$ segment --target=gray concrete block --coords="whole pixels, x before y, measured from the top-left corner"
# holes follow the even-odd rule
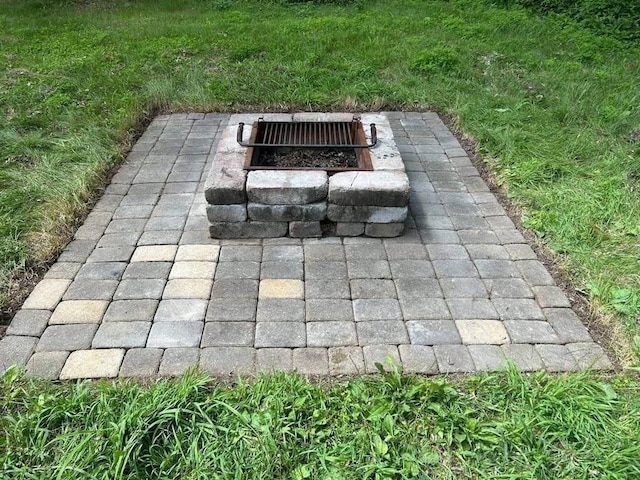
[[[519,320],[508,320],[503,323],[513,343],[543,344],[550,343],[560,343],[559,338],[552,327],[545,321]]]
[[[307,204],[322,201],[327,197],[328,177],[325,171],[293,171],[275,170],[251,171],[247,177],[246,188],[248,197],[250,201],[258,203],[276,205],[296,205]]]
[[[154,317],[154,321],[158,322],[167,321],[193,321],[200,322],[204,321],[208,303],[206,299],[165,299],[160,302]]]
[[[488,293],[483,282],[479,279],[475,278],[442,278],[440,281],[440,285],[445,296],[449,298],[488,298]]]
[[[252,322],[206,322],[201,343],[201,347],[227,346],[253,346],[254,342],[254,334],[255,324]]]
[[[6,331],[6,335],[10,336],[14,335],[18,336],[35,337],[39,337],[44,331],[51,316],[51,312],[47,310],[34,310],[25,309],[17,311]]]
[[[251,375],[255,373],[255,365],[256,349],[249,347],[211,347],[202,349],[200,357],[200,369],[209,374],[219,376],[228,377],[232,375]]]
[[[324,262],[320,261],[305,261],[305,280],[329,280],[334,279],[347,280],[347,266],[345,262],[340,262],[328,261]]]
[[[332,298],[345,299],[350,299],[351,295],[349,286],[349,282],[345,279],[328,280],[316,279],[307,279],[305,282],[305,299],[328,299]]]
[[[540,356],[536,350],[534,345],[520,344],[508,344],[501,347],[507,360],[513,362],[517,368],[518,368],[522,371],[532,371],[544,369],[544,365]]]
[[[147,342],[147,347],[167,348],[184,347],[199,347],[204,324],[201,322],[160,322],[153,324]]]
[[[448,320],[421,320],[419,321],[407,321],[406,324],[411,343],[417,345],[442,345],[461,344],[461,339],[454,321]]]
[[[241,204],[246,203],[247,197],[245,187],[247,172],[241,169],[235,168],[229,168],[224,166],[218,167],[213,166],[211,169],[205,181],[205,197],[208,203],[213,205],[232,204]]]
[[[304,276],[304,265],[302,262],[294,261],[267,261],[261,263],[260,279],[297,279],[302,280]]]
[[[365,224],[362,222],[336,222],[336,235],[349,237],[352,236],[359,236],[364,234]]]
[[[257,311],[257,316],[256,320],[259,322],[304,322],[305,318],[305,304],[304,300],[292,298],[266,298],[258,300]]]
[[[359,299],[353,301],[354,315],[356,322],[369,321],[402,320],[402,316],[398,300],[392,299]]]
[[[358,342],[360,346],[371,345],[405,344],[409,343],[409,339],[405,323],[401,321],[378,321],[374,322],[361,322],[357,323],[357,328]]]
[[[279,205],[275,204],[266,204],[249,202],[247,206],[248,215],[250,219],[258,221],[302,221],[306,222],[319,221],[326,218],[327,205],[326,202],[319,202],[299,205],[297,204]]]
[[[71,324],[69,325],[56,325],[47,327],[40,339],[36,347],[36,351],[69,351],[85,349],[89,348],[98,326],[94,324]]]
[[[329,371],[328,352],[326,348],[298,348],[293,350],[293,365],[295,370],[302,375],[328,375]]]
[[[206,210],[207,219],[211,222],[243,222],[247,220],[247,204],[243,203],[241,204],[219,205],[207,205]]]
[[[430,319],[439,320],[451,318],[451,314],[444,299],[431,297],[419,298],[407,298],[401,297],[399,301],[404,320],[426,320]]]
[[[166,284],[166,280],[162,279],[141,279],[126,279],[121,281],[114,295],[114,300],[156,299],[160,299]]]
[[[536,345],[535,347],[543,362],[546,369],[550,371],[572,371],[578,369],[578,365],[570,350],[564,345]]]
[[[351,223],[359,222],[372,223],[403,223],[407,217],[408,211],[408,207],[363,206],[336,205],[329,203],[327,211],[327,218],[332,221],[336,222]]]
[[[433,298],[442,298],[443,294],[438,281],[434,279],[419,279],[401,278],[394,280],[398,294],[398,298],[407,300],[410,299]]]
[[[352,301],[345,299],[339,299],[332,298],[328,299],[306,299],[306,319],[308,322],[329,321],[353,321],[354,317],[353,314]]]
[[[397,346],[393,345],[366,345],[363,349],[365,364],[365,369],[366,373],[379,373],[378,367],[378,363],[384,371],[392,371],[397,369],[401,369],[401,361]]]
[[[591,337],[587,329],[582,323],[578,316],[571,309],[565,308],[550,308],[544,309],[544,313],[550,325],[553,327],[562,343],[569,343],[588,342],[592,341]]]
[[[255,343],[256,348],[281,347],[287,347],[289,348],[306,346],[306,327],[304,323],[300,322],[260,322],[256,324]]]
[[[369,205],[392,206],[404,206],[408,204],[409,198],[409,181],[407,176],[404,172],[394,171],[374,171],[372,172],[342,172],[332,175],[329,180],[329,190],[328,197],[330,203],[342,205]]]
[[[147,300],[127,300],[111,302],[103,318],[103,322],[143,321],[152,321],[158,304],[158,300],[145,299]]]
[[[65,300],[111,300],[119,282],[115,280],[77,280],[70,285],[63,298]]]
[[[321,322],[310,322],[306,324],[307,338],[307,345],[310,347],[328,347],[339,346],[358,345],[355,324],[353,321],[323,321]]]
[[[574,357],[579,368],[584,369],[609,370],[613,369],[613,366],[603,349],[595,343],[591,342],[583,342],[579,343],[571,343],[566,345],[567,349],[571,352]]]
[[[293,370],[293,354],[291,349],[281,348],[267,348],[256,350],[256,370],[259,372],[265,372],[269,373],[281,371],[285,372],[289,372]]]
[[[508,299],[496,298],[491,301],[496,308],[501,320],[545,320],[545,317],[537,302],[532,299]]]
[[[151,327],[151,322],[145,322],[131,321],[129,322],[106,322],[101,325],[96,333],[92,343],[92,348],[127,348],[144,347]]]
[[[124,262],[98,262],[96,263],[86,263],[80,268],[75,278],[78,279],[101,280],[120,280],[128,264]]]
[[[400,345],[398,348],[404,373],[429,374],[438,374],[438,365],[432,348],[430,347],[419,345]]]
[[[475,367],[467,346],[461,345],[436,345],[433,348],[438,365],[439,372],[444,374],[451,373],[467,373],[475,371]]]
[[[158,372],[163,353],[163,349],[139,348],[127,350],[120,369],[119,376],[124,378],[128,378],[132,377],[136,378],[151,377],[155,376]]]
[[[493,299],[500,298],[513,299],[522,298],[533,298],[533,294],[531,289],[525,281],[520,278],[511,278],[509,279],[484,279],[483,281],[491,298]]]
[[[225,298],[212,298],[209,304],[206,316],[206,321],[226,321],[230,322],[239,321],[248,321],[252,322],[256,320],[256,309],[257,299],[248,297],[229,297]]]
[[[212,238],[226,239],[247,238],[269,238],[285,236],[288,231],[288,222],[262,222],[248,221],[246,222],[220,222],[210,223],[209,228],[209,233]]]
[[[258,296],[258,280],[250,279],[224,278],[226,279],[216,279],[214,282],[211,294],[211,298],[252,298],[256,299]]]
[[[504,352],[499,346],[493,345],[470,345],[468,348],[477,371],[491,371],[504,370],[507,365],[506,357]]]
[[[397,297],[395,285],[393,281],[389,279],[355,279],[350,281],[352,296],[353,299],[384,298],[395,298]]]
[[[20,367],[24,367],[32,353],[39,339],[33,337],[9,335],[0,340],[0,373],[2,373],[13,365]]]
[[[498,319],[499,316],[491,301],[487,299],[477,298],[446,298],[451,314],[454,319]]]
[[[184,374],[188,369],[197,368],[200,355],[200,349],[196,348],[169,348],[164,351],[159,368],[159,376],[176,376]]]
[[[332,375],[360,375],[365,373],[364,358],[361,347],[351,346],[340,346],[338,347],[333,347],[328,349],[329,363],[329,373]]]
[[[290,221],[289,224],[289,235],[294,238],[317,238],[322,237],[322,227],[320,221]]]
[[[388,260],[355,260],[353,261],[348,261],[347,266],[350,279],[373,278],[378,279],[391,278],[392,276]]]
[[[41,352],[33,354],[30,358],[26,366],[26,372],[28,376],[48,380],[57,380],[64,365],[69,355],[69,352],[63,351],[54,351],[52,352]]]

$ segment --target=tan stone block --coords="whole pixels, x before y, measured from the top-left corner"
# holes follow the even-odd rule
[[[66,362],[60,374],[60,380],[87,378],[112,378],[117,376],[121,364],[125,353],[125,349],[107,349],[103,350],[80,350],[72,352]]]
[[[151,262],[156,261],[173,261],[176,255],[177,247],[176,245],[151,245],[149,246],[141,246],[137,247],[133,254],[131,262],[147,261]]]
[[[219,245],[181,245],[178,250],[175,260],[178,261],[199,261],[216,262],[218,258],[220,247]]]
[[[169,275],[169,279],[213,279],[217,264],[214,262],[206,262],[189,261],[185,262],[175,262]]]
[[[34,309],[53,310],[61,299],[71,282],[71,280],[65,279],[44,279],[38,283],[23,305],[23,309]]]
[[[62,302],[57,306],[50,319],[48,324],[65,324],[88,323],[100,323],[109,304],[109,301],[95,300],[70,300]]]
[[[259,289],[259,298],[295,298],[304,299],[304,282],[300,280],[288,279],[265,279],[260,282]]]
[[[459,320],[455,322],[463,343],[466,344],[492,344],[497,345],[509,343],[509,336],[502,322],[495,320]]]
[[[174,279],[168,281],[168,282],[163,293],[163,299],[196,298],[209,299],[213,281],[214,280],[200,279]]]

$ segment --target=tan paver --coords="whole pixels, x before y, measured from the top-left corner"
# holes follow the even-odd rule
[[[174,264],[169,275],[169,279],[213,279],[217,264],[214,262],[190,261],[179,261]]]
[[[131,259],[132,262],[151,261],[149,262],[158,261],[173,261],[176,255],[177,246],[173,245],[152,245],[148,246],[141,246],[136,248]]]
[[[60,374],[60,380],[88,378],[112,378],[117,376],[121,364],[125,353],[125,349],[109,349],[105,350],[80,350],[72,352],[66,362]]]
[[[75,324],[100,323],[107,308],[110,302],[101,300],[69,300],[59,303],[48,322],[52,325],[57,324]]]
[[[220,245],[181,245],[178,250],[175,260],[178,261],[204,261],[213,262],[217,261],[220,249]]]
[[[44,279],[37,285],[24,303],[22,308],[27,309],[34,309],[53,310],[60,300],[71,283],[71,280],[65,279]]]
[[[459,320],[455,322],[461,337],[463,344],[490,344],[499,345],[509,343],[509,337],[504,325],[501,321],[493,320]]]
[[[259,299],[270,298],[297,298],[301,299],[304,298],[304,282],[300,280],[284,279],[265,279],[260,282],[259,289]]]
[[[198,298],[207,299],[209,298],[213,281],[204,279],[176,279],[168,281],[162,296],[163,299]]]

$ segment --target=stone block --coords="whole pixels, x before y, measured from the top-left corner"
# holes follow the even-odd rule
[[[176,254],[175,261],[206,261],[213,262],[217,261],[220,250],[220,245],[201,245],[195,244],[193,245],[180,245]]]
[[[327,280],[319,279],[307,279],[305,282],[305,299],[328,299],[332,298],[343,299],[349,299],[351,294],[348,281],[344,279]]]
[[[403,373],[430,374],[438,374],[438,365],[432,348],[427,346],[417,345],[400,345],[398,348],[403,368]]]
[[[32,353],[38,341],[36,337],[13,336],[5,336],[0,342],[0,374],[13,365],[20,367],[24,367]]]
[[[365,224],[361,222],[353,222],[349,223],[345,222],[337,222],[336,225],[336,235],[341,236],[359,236],[363,234],[365,228]]]
[[[102,324],[97,331],[92,343],[92,348],[132,348],[145,346],[148,334],[151,327],[151,322],[144,322],[135,321],[131,322],[107,322]]]
[[[256,298],[238,297],[229,297],[227,298],[212,298],[209,304],[206,316],[206,321],[225,321],[229,322],[240,321],[256,321]]]
[[[258,203],[276,205],[296,205],[320,202],[326,198],[328,187],[328,177],[325,171],[300,171],[264,170],[262,171],[252,171],[248,174],[246,184],[247,195],[250,201]]]
[[[502,322],[494,320],[456,320],[456,325],[463,343],[466,344],[492,344],[499,345],[509,343],[509,337],[504,325]]]
[[[197,261],[193,262],[189,261],[190,262],[175,262],[169,276],[169,279],[190,279],[188,278],[194,279],[198,278],[203,279],[213,279],[217,264],[214,262],[203,262]]]
[[[167,321],[204,321],[208,302],[206,299],[170,299],[161,301],[155,314],[154,321],[158,322]]]
[[[307,222],[323,220],[326,216],[327,206],[326,202],[320,202],[302,205],[294,204],[280,205],[249,202],[247,206],[248,215],[250,219],[258,221],[303,221]]]
[[[47,327],[40,339],[36,347],[36,351],[67,351],[85,349],[89,349],[93,338],[98,326],[94,324],[71,324],[69,325],[56,325]]]
[[[184,374],[188,370],[197,367],[200,355],[200,348],[179,347],[181,348],[169,348],[165,350],[159,367],[159,376],[176,376]]]
[[[351,281],[351,290],[353,299],[387,298],[397,298],[395,285],[393,281],[389,279],[355,279]]]
[[[304,299],[304,282],[300,280],[284,279],[265,279],[260,282],[259,293],[259,299],[268,298],[295,298]]]
[[[207,217],[210,222],[243,222],[247,220],[247,206],[246,202],[241,204],[224,204],[207,205],[206,212]]]
[[[329,180],[329,188],[328,199],[331,204],[348,205],[368,206],[375,205],[391,207],[400,207],[408,205],[410,187],[408,177],[404,172],[396,171],[374,171],[370,172],[342,172],[332,175]]]
[[[53,310],[60,300],[71,283],[71,280],[65,279],[44,279],[38,283],[34,289],[26,300],[23,305],[23,309]]]
[[[438,345],[461,344],[461,339],[454,321],[450,320],[421,320],[419,321],[409,321],[405,323],[407,327],[411,343],[417,345]]]
[[[361,299],[353,301],[354,315],[356,322],[369,321],[402,320],[402,316],[398,300],[392,299]]]
[[[365,234],[370,237],[383,238],[390,238],[400,236],[404,231],[405,225],[402,221],[397,223],[367,223],[365,227]]]
[[[170,262],[174,260],[178,247],[175,245],[150,245],[148,246],[141,246],[136,248],[131,259],[131,262]]]
[[[498,345],[470,345],[468,348],[477,371],[492,371],[503,370],[507,367],[507,362],[505,353]]]
[[[256,318],[257,322],[305,322],[305,301],[301,299],[289,298],[263,298],[258,302]]]
[[[365,363],[365,369],[366,373],[379,373],[377,363],[386,371],[391,371],[401,368],[401,361],[397,346],[391,345],[370,345],[363,347],[363,349]]]
[[[57,380],[64,365],[69,355],[69,352],[61,351],[55,351],[51,352],[42,352],[33,354],[26,365],[27,375],[37,378],[49,380]]]
[[[159,365],[163,355],[163,349],[139,348],[127,350],[120,369],[119,376],[124,378],[133,377],[141,378],[142,377],[153,377],[158,373]]]
[[[245,189],[245,185],[247,177],[247,172],[241,169],[234,168],[213,166],[210,171],[206,179],[204,188],[205,190],[205,197],[208,203],[214,205],[243,204],[247,202],[247,197]]]
[[[336,222],[344,222],[351,223],[355,222],[378,223],[403,223],[408,215],[408,207],[365,206],[355,205],[357,206],[333,204],[329,203],[327,211],[327,216],[329,220]]]
[[[505,355],[506,359],[514,363],[516,367],[523,371],[530,371],[541,370],[544,366],[540,356],[533,345],[525,344],[507,344],[502,346],[502,349]]]
[[[254,332],[255,324],[252,322],[206,322],[201,343],[201,347],[227,346],[253,346],[254,342]]]
[[[258,372],[268,372],[270,373],[278,371],[289,372],[293,370],[292,350],[285,348],[265,348],[256,350],[256,368]]]
[[[72,300],[61,302],[56,308],[49,321],[50,325],[59,324],[77,324],[100,323],[109,303],[108,301],[96,300]]]
[[[311,322],[307,323],[307,345],[310,347],[327,347],[353,345],[357,345],[357,338],[355,324],[353,321],[323,321],[321,322]]]
[[[166,282],[164,279],[127,279],[121,281],[114,295],[114,300],[154,299],[161,299]]]
[[[255,373],[255,365],[256,349],[249,347],[210,347],[202,350],[200,357],[200,369],[209,374],[214,375],[227,377],[231,375],[250,375]]]
[[[209,233],[212,238],[225,239],[260,238],[266,238],[281,237],[287,235],[289,224],[286,222],[268,222],[248,221],[246,222],[215,222],[209,224]]]
[[[17,312],[6,331],[7,336],[13,335],[39,337],[45,329],[51,316],[51,312],[47,310],[32,310],[24,309]]]
[[[565,345],[572,354],[576,360],[578,367],[582,369],[589,369],[608,370],[613,369],[612,365],[603,349],[595,343],[591,342],[584,342],[580,343],[573,343]]]
[[[161,322],[153,324],[147,342],[147,347],[167,348],[180,347],[198,347],[200,343],[203,326],[203,322]]]
[[[358,342],[360,346],[370,345],[391,344],[404,344],[409,343],[409,338],[407,334],[407,330],[404,322],[400,321],[377,321],[375,322],[361,322],[357,323],[357,330]]]
[[[104,322],[117,321],[115,322],[126,321],[150,321],[152,320],[158,304],[158,300],[148,299],[143,299],[141,300],[127,300],[111,302],[103,318]]]
[[[326,375],[329,373],[328,352],[326,348],[298,348],[293,350],[293,365],[295,370],[299,373],[305,375]]]
[[[162,295],[162,299],[187,299],[185,298],[205,299],[209,298],[213,281],[206,279],[175,279],[168,281]]]
[[[108,349],[106,350],[81,350],[72,352],[69,356],[60,374],[60,379],[63,380],[87,378],[112,378],[117,376],[121,364],[125,353],[124,349]]]
[[[321,225],[319,221],[293,221],[289,223],[289,235],[294,238],[307,238],[322,237],[322,229]]]
[[[304,265],[302,262],[292,261],[269,261],[261,263],[260,279],[297,279],[302,280],[304,275]]]
[[[333,347],[328,349],[329,365],[329,373],[332,375],[359,375],[364,374],[365,370],[364,363],[364,356],[360,347],[352,346],[340,346],[338,347]]]
[[[461,345],[440,345],[432,347],[437,361],[439,371],[444,374],[451,373],[466,373],[475,371],[475,367],[467,346]]]
[[[544,343],[560,343],[559,339],[552,327],[545,321],[519,320],[507,320],[504,323],[510,338],[513,343],[543,344]]]
[[[255,344],[256,348],[281,347],[304,347],[306,344],[306,327],[304,323],[300,322],[260,322],[256,324],[255,339]]]
[[[546,369],[550,371],[571,371],[579,369],[576,360],[566,345],[536,345],[535,347],[543,362]]]

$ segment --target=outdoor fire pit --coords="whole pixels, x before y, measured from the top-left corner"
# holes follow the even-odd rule
[[[361,118],[348,114],[301,113],[295,114],[236,115],[232,116],[215,153],[205,188],[210,234],[213,238],[260,238],[286,236],[299,237],[318,237],[328,232],[343,236],[358,236],[391,237],[401,235],[408,210],[409,183],[400,154],[396,147],[388,121],[383,114],[363,114]],[[363,124],[369,124],[369,136],[365,132]],[[249,122],[253,128],[245,128]]]

